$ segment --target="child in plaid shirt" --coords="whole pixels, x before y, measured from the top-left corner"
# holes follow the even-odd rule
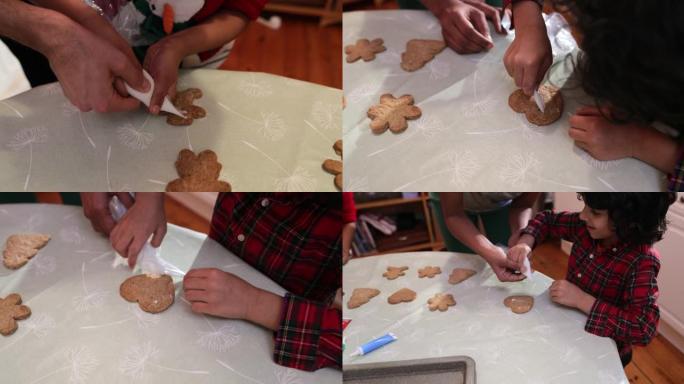
[[[655,242],[661,240],[666,227],[666,215],[669,205],[674,202],[675,195],[671,193],[580,193],[577,197],[585,202],[585,208],[578,213],[544,211],[536,215],[523,230],[519,243],[509,250],[508,258],[516,264],[520,270],[524,270],[523,260],[530,255],[532,248],[549,237],[560,238],[573,243],[566,279],[555,281],[549,289],[551,300],[561,305],[578,309],[588,315],[585,330],[596,335],[612,338],[616,343],[624,367],[632,360],[632,345],[647,345],[655,335],[659,318],[657,277],[660,265],[658,252],[652,247]]]

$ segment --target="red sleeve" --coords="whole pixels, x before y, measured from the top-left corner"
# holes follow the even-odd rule
[[[533,236],[535,240],[535,247],[548,238],[558,238],[572,242],[576,242],[581,236],[581,232],[587,230],[584,224],[579,218],[579,213],[569,213],[567,212],[557,213],[547,210],[537,214],[534,218],[530,220],[526,228],[521,231],[521,234],[527,234]]]
[[[342,192],[343,200],[343,224],[352,223],[350,222],[355,222],[357,217],[353,193],[349,192]]]
[[[257,19],[268,0],[228,0],[223,2],[222,8],[233,11],[241,12],[251,20]]]
[[[585,327],[586,331],[599,336],[606,337],[629,344],[640,345],[647,345],[655,335],[659,319],[659,310],[656,303],[659,293],[656,279],[660,265],[658,258],[653,254],[641,255],[634,265],[630,273],[626,278],[625,289],[622,300],[626,305],[618,306],[597,298],[589,314]]]
[[[341,346],[341,310],[331,308],[325,304],[305,299],[288,293],[283,300],[281,318],[279,327],[274,336],[274,359],[277,364],[307,371],[313,371],[326,367],[334,367],[341,368],[342,353]]]

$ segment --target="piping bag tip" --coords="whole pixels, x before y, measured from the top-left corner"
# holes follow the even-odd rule
[[[545,111],[545,108],[544,101],[542,97],[539,93],[537,89],[535,89],[533,94],[533,98],[537,106],[542,113],[546,112]]]
[[[153,92],[154,92],[155,84],[154,80],[151,76],[147,71],[143,69],[143,74],[146,79],[150,82],[150,89],[146,92],[141,92],[133,88],[125,82],[125,87],[129,94],[135,98],[139,100],[149,108]],[[169,96],[165,96],[163,102],[161,106],[161,111],[167,112],[185,118],[185,115],[175,107],[168,97]]]

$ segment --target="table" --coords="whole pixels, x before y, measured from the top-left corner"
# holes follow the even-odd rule
[[[515,383],[628,383],[615,344],[611,339],[595,336],[584,331],[586,316],[578,311],[560,306],[550,301],[548,290],[552,279],[536,271],[531,279],[515,283],[500,283],[483,259],[476,255],[444,252],[413,252],[353,259],[343,267],[343,284],[346,295],[343,317],[352,319],[344,334],[346,341],[343,363],[345,367],[355,364],[462,355],[474,358],[478,384]],[[349,354],[358,346],[388,332],[394,332],[399,340],[365,356],[350,358]],[[524,294],[535,296],[534,308],[526,314],[516,315],[503,305],[503,300],[511,294]],[[354,288],[378,288],[382,293],[358,308],[349,311],[345,304]],[[452,293],[458,305],[445,312],[429,312],[426,301],[438,292]],[[387,297],[397,290],[406,286],[417,292],[417,298],[413,302],[394,305],[387,304]],[[457,285],[448,284],[448,276],[455,267],[475,269],[478,274]],[[391,281],[381,276],[386,266],[409,266],[404,276]],[[433,278],[418,278],[417,270],[427,265],[439,266],[443,272]]]
[[[331,147],[340,136],[341,91],[288,78],[262,73],[197,69],[181,71],[178,88],[199,87],[205,95],[195,103],[207,110],[207,116],[186,127],[167,125],[165,117],[150,116],[143,107],[134,112],[99,114],[95,112],[82,113],[70,104],[57,83],[43,86],[0,102],[0,190],[65,191],[116,191],[125,190],[142,191],[163,190],[168,182],[178,177],[174,164],[180,150],[187,147],[196,151],[213,149],[223,166],[221,178],[231,183],[234,191],[335,191],[333,176],[322,170],[321,165],[326,158],[339,159]]]
[[[20,293],[32,312],[28,319],[20,321],[18,330],[10,337],[0,337],[0,383],[122,383],[140,382],[159,383],[337,383],[341,381],[341,371],[327,368],[311,373],[287,368],[274,364],[272,356],[273,343],[271,332],[250,323],[195,314],[184,300],[179,278],[174,278],[177,293],[175,303],[164,312],[155,315],[142,312],[136,304],[127,302],[118,295],[119,285],[133,273],[125,266],[113,266],[114,253],[106,238],[100,236],[91,229],[80,208],[57,205],[0,205],[0,240],[3,244],[10,234],[33,231],[51,234],[53,239],[27,265],[15,271],[9,270],[0,263],[0,297],[15,292]],[[201,267],[216,267],[236,274],[256,286],[282,295],[285,290],[203,234],[169,224],[168,232],[161,249],[162,257],[184,270]]]
[[[343,15],[343,45],[353,44],[359,38],[383,38],[387,49],[370,62],[343,63],[344,87],[347,105],[343,113],[343,135],[345,147],[345,189],[355,191],[410,191],[417,190],[463,191],[468,190],[511,191],[545,190],[564,191],[650,191],[664,189],[664,175],[652,167],[635,159],[602,162],[594,159],[575,145],[568,135],[568,118],[580,104],[592,102],[580,90],[572,74],[571,60],[577,55],[577,47],[559,14],[546,18],[554,55],[554,64],[549,75],[552,83],[564,87],[565,110],[561,119],[548,127],[536,127],[508,107],[508,97],[516,88],[504,68],[502,59],[515,33],[500,36],[491,29],[495,46],[489,52],[471,55],[459,55],[447,47],[423,68],[415,72],[406,72],[398,66],[407,41],[414,38],[442,39],[440,24],[428,11],[349,11]],[[370,131],[367,111],[385,92],[397,96],[411,94],[423,113],[421,118],[410,123],[405,133],[375,135]]]

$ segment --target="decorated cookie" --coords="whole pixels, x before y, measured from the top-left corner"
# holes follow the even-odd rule
[[[166,192],[231,192],[231,185],[226,182],[218,180],[222,166],[218,161],[215,153],[210,150],[205,150],[196,155],[190,149],[184,149],[180,151],[177,161],[175,163],[177,172],[180,178],[174,180],[167,184],[166,188]]]
[[[385,277],[389,280],[393,280],[401,276],[405,276],[405,271],[409,269],[408,266],[404,266],[398,267],[389,266],[388,265],[387,270],[384,274],[383,272],[383,277]]]
[[[460,268],[454,268],[450,274],[448,282],[451,284],[457,284],[471,277],[476,274],[476,271],[470,269]]]
[[[340,190],[342,190],[343,172],[343,165],[342,161],[330,159],[326,159],[322,164],[322,168],[327,172],[334,175],[334,183],[336,187]],[[342,140],[337,140],[333,146],[334,151],[342,158]]]
[[[427,266],[423,268],[418,270],[418,274],[419,278],[428,277],[428,278],[432,278],[436,275],[441,273],[441,268],[437,266]]]
[[[404,95],[398,98],[393,97],[391,94],[383,94],[380,99],[380,104],[372,106],[367,112],[367,116],[371,119],[370,126],[373,133],[378,134],[382,134],[388,129],[395,133],[400,133],[406,130],[408,126],[407,120],[411,120],[418,119],[421,115],[421,109],[414,105],[414,100],[412,95]]]
[[[438,310],[442,312],[446,311],[450,306],[455,306],[456,302],[452,294],[442,293],[436,293],[432,298],[428,299],[428,306],[430,311]]]
[[[510,308],[512,312],[518,314],[522,314],[527,312],[531,310],[534,304],[534,299],[532,296],[522,295],[514,295],[507,297],[504,301],[504,305]]]
[[[539,87],[538,91],[544,102],[545,111],[541,112],[533,98],[527,97],[521,89],[517,90],[509,96],[509,106],[515,111],[519,113],[524,113],[528,121],[533,124],[540,126],[550,125],[561,117],[564,105],[561,91],[557,88],[550,85],[543,85]]]
[[[6,267],[10,269],[17,269],[23,266],[33,257],[37,254],[38,250],[44,247],[50,239],[50,236],[45,234],[28,233],[26,234],[18,234],[12,235],[7,239],[3,253],[3,262]]]
[[[345,46],[345,52],[347,55],[346,60],[348,63],[352,63],[362,59],[365,61],[369,61],[374,60],[377,53],[384,52],[386,49],[383,44],[383,40],[379,38],[371,41],[365,38],[357,40],[355,44]]]
[[[177,92],[175,97],[173,98],[172,102],[174,106],[185,114],[185,117],[181,117],[173,114],[167,114],[167,123],[171,125],[184,126],[192,124],[193,120],[206,117],[206,111],[202,108],[193,104],[195,100],[201,98],[203,94],[201,90],[196,88],[190,88],[186,90]]]
[[[141,274],[129,278],[122,283],[120,287],[120,295],[126,300],[130,302],[137,302],[143,311],[151,313],[158,313],[163,311],[170,307],[174,301],[175,291],[171,277],[167,275],[155,276],[151,276]]]
[[[407,71],[412,72],[421,68],[432,59],[446,47],[445,41],[437,40],[413,39],[406,43],[406,51],[401,54],[401,68]]]
[[[359,307],[364,304],[370,301],[370,299],[380,294],[380,292],[378,289],[368,288],[358,288],[353,290],[352,295],[350,299],[347,304],[348,309],[353,309]]]
[[[28,318],[31,314],[30,307],[21,304],[22,302],[21,295],[13,293],[4,298],[0,298],[0,334],[6,336],[10,335],[16,331],[18,327],[16,320],[22,320]]]
[[[394,293],[388,297],[388,304],[397,304],[403,302],[409,302],[414,301],[417,295],[416,292],[410,289],[406,288],[402,288]]]

